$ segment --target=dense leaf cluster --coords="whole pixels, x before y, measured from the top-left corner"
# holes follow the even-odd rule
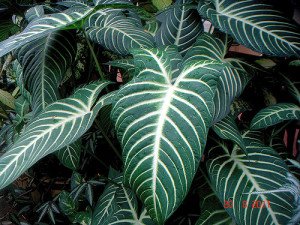
[[[12,213],[10,219],[20,224],[34,223],[33,219],[23,220],[30,211],[39,213],[37,220],[63,224],[70,223],[99,225],[112,224],[261,224],[298,224],[300,220],[300,165],[296,150],[292,153],[290,145],[283,145],[284,135],[297,139],[299,129],[300,107],[298,81],[293,77],[299,70],[300,44],[300,28],[296,23],[267,1],[247,0],[200,0],[196,2],[188,0],[178,0],[172,4],[166,1],[140,2],[125,0],[70,0],[37,2],[0,0],[0,55],[1,59],[0,120],[0,189],[13,186],[12,193],[21,192],[21,196],[34,191],[23,191],[18,182],[27,172],[33,179],[28,186],[41,189],[35,180],[44,173],[42,168],[47,160],[59,167],[56,157],[65,168],[65,184],[53,198],[40,198],[38,207],[27,206],[18,213],[19,217]],[[237,46],[246,50],[247,55],[233,49]],[[292,148],[296,149],[297,142],[291,139]],[[209,21],[209,29],[203,25]]]

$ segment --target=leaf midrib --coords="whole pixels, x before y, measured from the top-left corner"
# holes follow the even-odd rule
[[[144,50],[146,51],[154,58],[158,65],[165,79],[169,81],[170,88],[169,88],[165,97],[164,98],[162,105],[162,111],[158,119],[158,125],[155,133],[155,137],[153,151],[152,174],[152,195],[154,210],[156,214],[157,215],[158,215],[157,211],[156,194],[156,184],[158,168],[159,156],[160,144],[164,126],[165,122],[165,118],[167,114],[170,107],[170,104],[172,100],[172,96],[174,92],[174,87],[171,83],[169,74],[168,73],[165,69],[159,58],[149,50]]]
[[[179,42],[181,34],[183,24],[183,20],[185,15],[185,7],[184,5],[182,9],[180,9],[181,13],[181,15],[178,28],[177,32],[178,31],[176,35],[175,42],[174,44],[178,46],[179,44]],[[176,10],[175,8],[174,11]]]
[[[45,81],[46,83],[45,75],[46,77],[45,70],[46,55],[48,52],[48,47],[50,44],[50,37],[52,33],[50,33],[45,39],[45,43],[44,47],[42,51],[43,51],[42,58],[42,65],[41,78],[40,76],[41,82],[41,97],[42,105],[42,109],[44,109],[46,105],[45,100]]]

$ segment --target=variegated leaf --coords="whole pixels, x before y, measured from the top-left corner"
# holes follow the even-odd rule
[[[229,58],[225,58],[228,48],[228,36],[223,36],[219,37],[204,33],[197,40],[193,47],[193,51],[188,52],[184,58],[184,62],[189,62],[201,60],[215,60],[228,64],[224,69],[220,78],[214,99],[215,106],[213,124],[223,119],[230,111],[230,106],[233,101],[237,97],[241,94],[250,78],[250,75],[247,74],[245,67],[250,66],[245,63],[237,59]]]
[[[70,169],[75,170],[78,168],[80,161],[81,148],[81,144],[80,141],[77,141],[73,143],[64,147],[56,152],[56,154],[58,158],[62,164]]]
[[[251,129],[255,129],[253,130],[259,129],[266,128],[287,120],[299,120],[300,118],[300,107],[294,104],[290,103],[277,103],[279,104],[272,105],[259,111],[252,120],[251,123]]]
[[[240,43],[256,51],[270,55],[281,56],[300,56],[300,31],[299,26],[295,24],[280,12],[276,10],[270,5],[257,0],[245,0],[241,1],[229,0],[217,0],[211,1],[201,0],[199,3],[198,10],[201,15],[207,18],[209,18],[214,26],[231,35]]]
[[[86,31],[90,39],[98,43],[108,49],[122,55],[126,55],[129,54],[129,50],[133,48],[148,47],[154,47],[154,42],[153,37],[148,33],[144,31],[142,27],[138,27],[131,19],[126,18],[126,16],[119,12],[111,12],[104,16],[95,14],[89,19],[88,24]]]
[[[112,112],[112,117],[123,149],[124,171],[124,177],[125,185],[129,185],[137,194],[144,204],[151,217],[156,223],[161,224],[171,215],[182,202],[188,191],[202,155],[212,117],[210,113],[213,108],[213,97],[219,75],[223,65],[214,61],[200,61],[183,65],[178,77],[172,83],[172,65],[170,57],[174,50],[167,50],[163,51],[156,49],[141,49],[133,52],[136,67],[138,74],[126,85],[118,93]]]
[[[199,177],[196,178],[197,184],[197,192],[198,192],[200,197],[201,197],[200,205],[201,213],[199,218],[196,223],[196,225],[233,225],[235,224],[229,215],[226,211],[213,190],[212,190],[210,182],[205,175],[204,175],[201,170],[201,173],[199,173]]]
[[[244,150],[246,149],[243,139],[238,128],[234,119],[230,114],[223,119],[217,123],[212,126],[212,128],[217,134],[220,138],[233,141],[237,144]]]
[[[49,104],[59,99],[59,94],[58,87],[68,67],[70,67],[73,60],[76,54],[76,42],[73,33],[66,31],[57,31],[49,34],[41,39],[35,40],[21,47],[18,53],[18,60],[23,67],[22,81],[32,96],[31,102],[34,115],[36,115]]]
[[[103,105],[110,103],[112,96],[108,94],[96,101],[100,91],[110,82],[95,82],[77,90],[71,97],[61,100],[55,102],[46,107],[40,114],[31,121],[17,140],[0,159],[0,189],[1,189],[10,184],[31,166],[40,159],[51,153],[52,153],[77,140],[92,124],[98,112]]]
[[[226,210],[237,224],[271,224],[296,224],[299,212],[298,209],[300,204],[299,181],[291,174],[283,160],[280,157],[272,148],[264,146],[262,142],[256,138],[248,131],[243,136],[246,146],[248,155],[245,155],[243,151],[237,146],[230,149],[223,143],[219,143],[210,149],[207,164],[208,173],[212,182],[213,187],[217,194],[220,200],[224,205],[231,200],[231,207],[226,207]]]
[[[180,53],[185,54],[192,46],[203,29],[203,26],[201,22],[201,18],[195,9],[191,9],[189,6],[185,5],[192,2],[189,0],[177,0],[174,5],[168,10],[160,15],[158,19],[161,20],[162,23],[155,35],[155,40],[158,46],[163,45],[174,45],[178,46]]]
[[[151,220],[147,213],[145,209],[142,210],[140,215],[138,217],[138,203],[136,197],[133,192],[129,189],[123,186],[122,182],[123,178],[122,174],[110,169],[109,177],[113,182],[109,183],[100,197],[95,207],[92,220],[92,225],[108,225],[117,224],[124,225],[128,224],[145,225],[150,225],[154,224]]]
[[[63,29],[67,29],[71,28],[75,26],[74,24],[79,22],[92,13],[94,9],[90,7],[78,7],[74,8],[70,8],[60,13],[51,14],[43,16],[33,21],[19,34],[15,35],[4,41],[0,42],[0,57],[32,41],[46,36],[55,31]]]

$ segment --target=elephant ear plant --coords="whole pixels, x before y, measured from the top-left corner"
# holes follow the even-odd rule
[[[103,225],[108,224],[240,224],[298,224],[300,220],[300,166],[297,145],[300,115],[298,82],[294,75],[300,72],[300,29],[296,22],[268,2],[253,0],[203,0],[195,1],[179,0],[162,8],[158,2],[119,0],[80,0],[25,2],[0,0],[0,55],[1,59],[0,122],[0,188],[16,194],[19,190],[18,181],[25,176],[33,177],[33,184],[43,174],[65,176],[66,183],[54,197],[41,197],[36,203],[20,211],[14,220],[28,224],[42,221],[50,223]],[[234,46],[242,47],[255,54],[251,56],[233,51]],[[206,20],[210,22],[210,28],[206,29],[203,24]],[[48,191],[53,187],[48,183]],[[62,175],[60,169],[67,172]],[[24,203],[18,203],[21,209]],[[48,193],[41,191],[43,196]]]

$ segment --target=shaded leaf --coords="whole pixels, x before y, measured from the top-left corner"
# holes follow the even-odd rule
[[[284,121],[287,120],[300,119],[300,107],[294,104],[288,103],[280,103],[273,105],[263,109],[258,112],[254,117],[251,122],[250,128],[255,130],[257,129],[261,129],[269,127]]]
[[[233,141],[237,144],[244,150],[246,149],[243,139],[238,128],[234,119],[231,115],[229,115],[222,120],[212,126],[212,128],[217,134],[220,138]]]
[[[68,145],[61,149],[56,152],[56,154],[58,158],[62,164],[70,169],[75,170],[78,168],[80,161],[81,148],[81,144],[80,141],[77,141],[73,143],[69,145]]]

